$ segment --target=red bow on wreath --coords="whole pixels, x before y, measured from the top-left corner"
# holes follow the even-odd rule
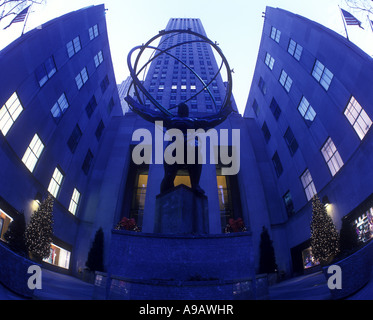
[[[117,229],[123,229],[127,230],[138,231],[138,227],[137,227],[135,219],[131,218],[123,217],[119,223],[118,224],[116,228]]]
[[[241,217],[235,220],[232,218],[230,218],[227,225],[226,230],[227,233],[232,232],[241,232],[246,231],[246,226],[245,228],[244,222]]]

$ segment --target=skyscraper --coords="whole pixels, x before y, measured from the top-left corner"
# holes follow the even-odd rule
[[[175,32],[164,36],[159,40],[158,49],[154,54],[159,54],[157,58],[153,60],[146,75],[144,86],[156,99],[160,103],[166,106],[172,110],[178,103],[185,102],[188,104],[191,113],[201,115],[214,113],[220,110],[226,92],[226,88],[221,75],[219,72],[220,62],[217,62],[212,47],[197,36],[191,34]],[[184,18],[171,18],[168,23],[165,31],[176,30],[189,30],[200,34],[207,37],[200,19]],[[196,94],[203,89],[204,85],[208,85],[202,94]],[[166,50],[167,54],[160,54],[160,50]],[[145,102],[150,107],[150,101]]]
[[[280,255],[287,256],[289,265],[287,269],[294,273],[299,273],[310,270],[318,264],[313,257],[310,245],[311,198],[317,194],[324,204],[338,229],[342,227],[342,219],[348,220],[349,224],[358,234],[361,241],[365,242],[372,237],[372,186],[371,181],[373,173],[370,162],[372,138],[371,128],[373,116],[371,101],[372,92],[368,87],[373,66],[371,57],[342,36],[308,19],[278,8],[266,7],[264,26],[254,75],[244,116],[255,121],[260,133],[257,141],[253,140],[254,148],[259,150],[266,149],[267,172],[262,171],[260,175],[265,176],[272,172],[277,197],[282,203],[270,216],[277,260],[281,260]]]
[[[27,223],[40,202],[50,193],[54,198],[54,234],[50,257],[46,261],[66,272],[72,270],[77,233],[83,220],[82,213],[84,209],[92,168],[98,155],[105,131],[113,116],[121,114],[119,99],[110,53],[103,5],[93,6],[67,14],[46,23],[39,28],[26,33],[1,51],[0,102],[0,137],[1,141],[0,154],[1,161],[0,212],[1,223],[0,234],[2,241],[10,222],[23,211]]]

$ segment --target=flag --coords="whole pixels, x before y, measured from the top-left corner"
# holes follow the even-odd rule
[[[12,25],[13,23],[22,22],[25,20],[28,13],[28,11],[30,7],[29,5],[27,8],[26,8],[16,15],[16,17],[11,21],[9,25],[4,28],[5,29],[6,29]]]
[[[361,26],[361,22],[357,19],[351,14],[343,9],[341,9],[343,16],[347,25],[358,25],[360,28],[365,29]]]

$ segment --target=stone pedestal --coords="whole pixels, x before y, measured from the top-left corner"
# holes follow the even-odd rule
[[[99,276],[101,280],[96,282],[103,292],[105,286],[105,299],[162,300],[208,300],[257,299],[254,257],[252,246],[252,236],[250,232],[223,234],[209,234],[209,225],[207,197],[183,185],[181,185],[164,194],[157,196],[155,212],[155,225],[153,233],[148,233],[119,230],[113,230],[110,247],[110,260],[106,280]]]
[[[199,193],[184,185],[180,185],[165,193],[157,196],[156,201],[155,222],[154,233],[171,234],[209,234],[208,202],[207,197]]]
[[[110,249],[110,262],[106,284],[106,299],[153,300],[214,300],[257,299],[251,232],[223,234],[187,235],[175,234],[153,234],[121,230],[113,230]]]

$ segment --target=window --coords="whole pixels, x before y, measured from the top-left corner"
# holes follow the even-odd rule
[[[274,165],[275,170],[278,177],[282,174],[283,170],[283,168],[279,157],[277,152],[277,150],[272,158],[272,161]]]
[[[92,97],[88,103],[85,109],[86,111],[86,115],[87,113],[88,118],[90,118],[96,108],[97,104],[95,96],[92,96]]]
[[[300,60],[303,49],[304,48],[293,40],[291,38],[289,44],[288,49],[288,53],[294,57],[295,59],[299,61]]]
[[[278,43],[279,43],[281,34],[281,31],[277,29],[274,27],[272,27],[271,32],[271,33],[270,37],[275,41]]]
[[[256,116],[258,116],[260,108],[259,110],[259,106],[256,100],[254,99],[252,106],[252,108],[254,111]]]
[[[5,137],[7,133],[10,129],[23,110],[23,108],[19,100],[18,96],[16,92],[14,92],[11,96],[5,103],[0,110],[0,130]]]
[[[321,151],[328,166],[333,177],[336,174],[343,165],[343,162],[330,136],[322,148]]]
[[[372,122],[370,118],[365,111],[353,96],[352,96],[349,102],[347,107],[344,112],[344,114],[348,120],[355,130],[361,140],[363,139],[370,128],[372,124]]]
[[[90,40],[92,40],[98,36],[99,35],[99,31],[97,23],[96,25],[93,25],[95,26],[89,28],[89,36]]]
[[[284,70],[282,70],[281,77],[280,75],[279,81],[286,91],[289,93],[292,85],[292,80]]]
[[[75,78],[75,79],[78,89],[82,89],[81,88],[88,80],[88,75],[86,67],[84,67],[81,71]]]
[[[284,137],[284,138],[286,142],[288,147],[291,154],[292,155],[294,155],[298,148],[298,144],[290,127],[286,130]]]
[[[65,112],[69,105],[66,98],[65,94],[63,93],[51,109],[51,112],[54,119],[58,122],[61,118],[61,117]]]
[[[108,104],[108,113],[110,114],[115,104],[113,98],[111,98]]]
[[[308,169],[306,169],[306,170],[302,175],[300,178],[306,195],[308,201],[312,199],[314,195],[316,195],[317,194],[315,186],[313,182],[312,177]]]
[[[76,213],[76,212],[79,202],[80,198],[80,194],[78,190],[75,187],[74,189],[71,200],[69,206],[69,212],[73,214],[74,216]]]
[[[357,233],[357,237],[359,242],[366,242],[370,240],[373,236],[373,206],[372,208],[370,204],[369,206],[371,208],[365,207],[367,208],[363,210],[365,211],[361,211],[355,217],[354,221],[351,223],[353,228]]]
[[[108,87],[109,85],[109,81],[108,76],[104,76],[106,77],[101,81],[101,85],[100,83],[102,93],[104,93]]]
[[[216,175],[217,177],[217,182],[218,192],[219,204],[221,221],[221,225],[224,229],[226,227],[228,223],[230,218],[234,218],[232,201],[230,183],[229,178],[226,176],[221,175],[221,169],[219,168]]]
[[[276,100],[273,98],[270,105],[270,109],[272,112],[276,120],[278,120],[280,116],[281,112],[281,110]]]
[[[291,216],[295,213],[294,206],[291,194],[290,195],[290,191],[288,191],[283,197],[283,201],[289,218]]]
[[[88,151],[84,160],[82,167],[83,172],[87,175],[89,171],[90,167],[92,163],[93,158],[93,154],[92,154],[91,150],[88,150]]]
[[[298,110],[302,116],[305,120],[307,125],[310,126],[312,123],[316,115],[316,113],[315,111],[310,104],[307,99],[303,96],[299,104],[298,109]]]
[[[62,183],[63,177],[64,177],[60,170],[56,167],[53,174],[48,187],[48,191],[55,199],[57,196]]]
[[[258,85],[263,95],[267,94],[266,93],[266,85],[262,77],[260,77]]]
[[[101,137],[104,129],[105,127],[103,121],[101,120],[95,132],[95,137],[96,135],[97,140],[100,140]]]
[[[269,67],[270,70],[273,70],[274,65],[275,61],[275,59],[268,53],[267,52],[265,60],[265,64]]]
[[[74,54],[75,54],[81,50],[81,45],[79,36],[78,36],[71,41],[70,41],[66,44],[67,52],[70,59]]]
[[[302,251],[303,269],[307,269],[318,265],[321,263],[314,257],[314,255],[312,252],[312,247],[308,247]]]
[[[103,62],[103,55],[102,51],[99,51],[98,54],[97,53],[94,57],[94,60],[96,68]]]
[[[328,90],[330,85],[333,78],[333,73],[330,72],[320,61],[316,60],[312,73],[312,75],[321,85],[325,90]]]
[[[77,124],[73,130],[67,142],[69,148],[72,153],[74,153],[79,142],[81,137],[82,137],[82,132],[80,128]]]
[[[42,87],[56,72],[56,68],[53,56],[51,56],[41,65],[35,70],[36,77],[40,87]]]
[[[268,144],[269,139],[270,141],[271,136],[270,132],[266,123],[267,122],[264,122],[262,127],[262,131],[264,135],[265,140]]]
[[[65,269],[69,269],[70,259],[71,252],[64,249],[52,243],[51,242],[50,249],[50,254],[48,258],[43,259],[44,262],[52,264]]]
[[[5,238],[4,237],[5,234],[8,230],[9,226],[14,219],[1,209],[0,210],[0,239],[6,242]]]
[[[22,159],[22,161],[26,166],[29,170],[32,173],[37,163],[44,148],[44,145],[37,134],[35,134],[32,140],[27,148],[25,153]]]
[[[147,188],[148,178],[148,170],[144,169],[145,170],[137,170],[133,188],[133,196],[131,210],[130,217],[135,219],[139,227],[142,226],[143,217],[145,201]]]

